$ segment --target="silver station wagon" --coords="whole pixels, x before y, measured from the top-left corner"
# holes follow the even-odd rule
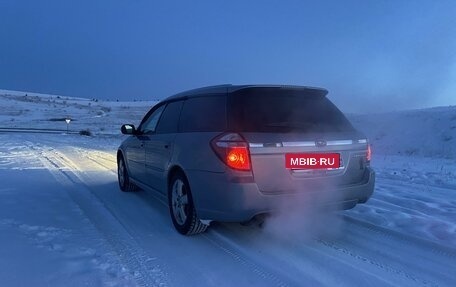
[[[375,174],[370,165],[370,148],[366,137],[354,128],[343,114],[327,97],[327,90],[319,88],[295,86],[223,85],[196,89],[172,96],[156,104],[145,116],[139,126],[123,125],[121,129],[122,133],[130,136],[124,140],[117,152],[119,186],[122,191],[131,191],[139,189],[152,190],[167,197],[172,221],[178,232],[187,235],[204,232],[211,221],[232,222],[245,222],[274,212],[288,203],[304,202],[319,206],[334,206],[340,209],[349,209],[368,200],[374,190]]]

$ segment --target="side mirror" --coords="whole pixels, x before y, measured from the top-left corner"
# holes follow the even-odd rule
[[[127,135],[132,135],[136,134],[137,131],[136,130],[134,125],[129,124],[125,124],[121,126],[121,133]]]

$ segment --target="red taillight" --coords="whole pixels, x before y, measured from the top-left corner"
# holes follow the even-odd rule
[[[237,133],[227,133],[216,137],[211,141],[211,145],[218,157],[227,165],[231,168],[241,170],[251,170],[250,156],[247,142]]]
[[[250,170],[250,167],[249,152],[247,147],[231,147],[227,149],[226,161],[227,165],[233,168],[237,169],[246,170]]]
[[[369,163],[371,160],[372,151],[371,150],[371,146],[369,143],[368,146],[367,151],[366,158]]]

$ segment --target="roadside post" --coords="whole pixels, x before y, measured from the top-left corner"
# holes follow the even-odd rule
[[[71,118],[67,117],[65,120],[67,124],[67,135],[69,132],[69,123],[71,122]]]

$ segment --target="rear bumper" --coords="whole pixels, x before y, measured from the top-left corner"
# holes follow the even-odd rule
[[[300,208],[305,208],[310,205],[329,205],[344,209],[351,208],[358,203],[363,203],[367,201],[373,193],[375,181],[375,173],[371,168],[367,168],[362,183],[356,185],[332,187],[324,190],[301,190],[296,192],[267,194],[260,191],[255,182],[243,183],[236,183],[228,181],[226,173],[212,173],[201,171],[187,171],[190,186],[192,191],[195,208],[200,219],[230,222],[239,222],[249,220],[256,215],[264,213],[272,213],[293,206]]]

